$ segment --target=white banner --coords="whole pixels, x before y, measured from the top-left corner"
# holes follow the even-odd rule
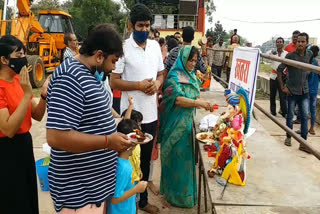
[[[251,112],[252,111],[255,98],[256,84],[260,58],[259,49],[257,48],[240,47],[234,49],[233,54],[232,65],[230,73],[229,89],[235,92],[241,87],[245,89],[248,94]]]

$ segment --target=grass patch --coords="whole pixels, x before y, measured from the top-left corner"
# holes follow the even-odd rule
[[[255,99],[258,100],[269,100],[270,96],[266,93],[262,91],[264,90],[256,90]]]
[[[260,63],[259,66],[259,72],[271,73],[272,69],[271,65],[269,64]]]

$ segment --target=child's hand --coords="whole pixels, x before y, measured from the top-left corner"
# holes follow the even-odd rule
[[[148,182],[146,181],[139,181],[139,182],[135,187],[137,192],[139,193],[143,193],[145,190],[147,186]]]
[[[134,104],[134,100],[132,96],[129,96],[128,99],[129,105],[133,106],[132,105]]]

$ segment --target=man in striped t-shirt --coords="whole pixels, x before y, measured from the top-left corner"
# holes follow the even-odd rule
[[[113,195],[115,186],[117,153],[125,150],[132,145],[126,136],[116,132],[116,125],[109,106],[110,98],[103,85],[93,76],[96,70],[108,72],[114,69],[116,61],[123,53],[121,36],[109,25],[105,24],[95,27],[84,42],[80,50],[80,55],[67,59],[55,70],[49,86],[47,101],[48,102],[47,141],[52,148],[48,176],[51,196],[54,202],[55,208],[58,213],[104,213],[106,201],[109,196]]]

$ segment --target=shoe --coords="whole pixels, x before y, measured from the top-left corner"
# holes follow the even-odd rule
[[[158,207],[155,206],[148,203],[144,208],[139,208],[142,210],[146,212],[152,214],[156,214],[160,212],[158,211],[160,211]]]
[[[301,124],[301,121],[297,119],[293,121],[293,124]]]
[[[312,152],[306,147],[300,144],[299,149],[300,150],[305,152],[309,154]]]
[[[285,140],[284,144],[287,146],[292,146],[291,142],[291,138],[288,138],[288,136]]]
[[[270,113],[274,116],[278,115],[274,112],[272,112]]]
[[[282,117],[286,119],[286,114],[285,113],[281,113]]]
[[[297,130],[295,131],[297,134],[301,134],[301,130]]]

